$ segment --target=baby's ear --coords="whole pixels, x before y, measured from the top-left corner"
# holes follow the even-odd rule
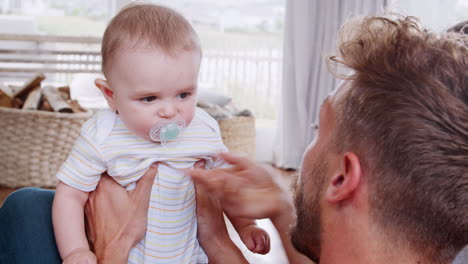
[[[101,92],[104,96],[107,101],[110,108],[115,111],[117,110],[116,108],[113,90],[110,87],[107,81],[99,78],[98,78],[95,80],[95,84],[96,86]]]

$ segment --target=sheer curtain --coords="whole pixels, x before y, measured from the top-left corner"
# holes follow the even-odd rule
[[[355,15],[382,13],[385,0],[334,0],[322,1],[300,0],[288,0],[286,10],[285,35],[284,41],[283,82],[280,111],[273,156],[273,162],[277,167],[298,169],[304,151],[313,138],[313,131],[311,125],[317,118],[321,102],[337,85],[338,81],[328,72],[325,58],[334,52],[337,33],[341,24],[348,18]]]

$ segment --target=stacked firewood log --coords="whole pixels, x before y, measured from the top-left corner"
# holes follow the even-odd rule
[[[85,112],[85,110],[79,105],[77,101],[70,98],[70,89],[67,85],[62,87],[46,86],[42,87],[42,81],[46,78],[41,72],[21,86],[0,86],[0,107],[14,108],[28,110],[38,110],[68,113],[74,113]]]

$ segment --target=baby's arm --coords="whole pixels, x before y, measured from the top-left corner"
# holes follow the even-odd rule
[[[268,233],[262,229],[257,226],[255,220],[249,219],[248,218],[232,217],[228,215],[230,220],[240,237],[246,246],[249,250],[255,253],[263,254],[267,254],[270,250],[270,239]]]
[[[95,255],[90,251],[85,232],[84,217],[84,207],[88,199],[89,193],[74,188],[61,182],[60,181],[56,187],[56,191],[53,203],[52,214],[54,231],[57,244],[61,258],[66,263],[96,263]]]

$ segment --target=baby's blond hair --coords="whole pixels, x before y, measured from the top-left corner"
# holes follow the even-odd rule
[[[169,8],[151,4],[130,4],[122,9],[110,22],[105,31],[102,42],[101,55],[102,53],[102,70],[105,75],[109,64],[119,49],[123,46],[153,48],[158,49],[171,56],[183,51],[201,51],[198,36],[188,21],[179,13]]]

